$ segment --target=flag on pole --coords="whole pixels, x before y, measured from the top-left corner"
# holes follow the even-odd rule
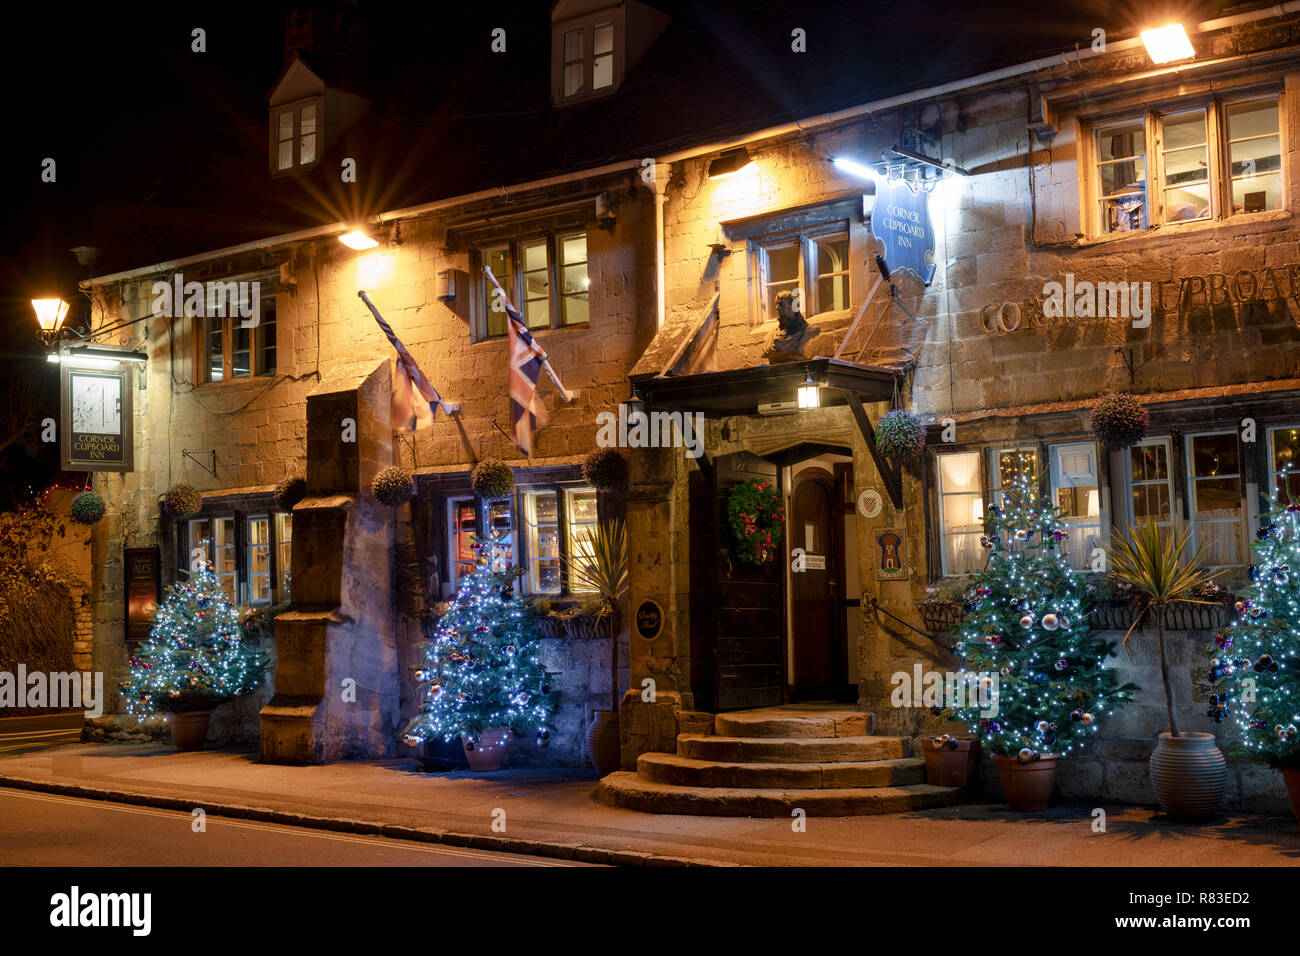
[[[398,381],[393,382],[392,412],[391,423],[394,428],[410,428],[417,429],[422,425],[431,424],[438,408],[450,414],[451,410],[445,404],[437,391],[421,370],[415,360],[368,297],[364,291],[358,291],[358,295],[367,306],[380,327],[398,353]]]
[[[563,385],[551,365],[546,352],[532,336],[523,320],[488,267],[484,265],[484,273],[498,292],[499,298],[507,314],[508,367],[508,386],[511,402],[513,441],[528,458],[532,456],[532,432],[548,423],[548,414],[535,386],[541,373],[544,369],[556,385],[566,403],[572,403],[572,395]]]

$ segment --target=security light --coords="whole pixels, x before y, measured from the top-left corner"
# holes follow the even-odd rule
[[[709,163],[708,178],[715,180],[729,176],[749,165],[753,161],[745,147],[736,147],[725,151]]]
[[[861,178],[874,180],[880,177],[868,166],[857,161],[844,157],[834,157],[830,160],[834,166],[841,171]]]
[[[1196,54],[1183,25],[1175,23],[1163,27],[1141,31],[1141,38],[1154,64],[1161,64],[1191,58]]]
[[[350,248],[359,251],[370,249],[378,246],[379,242],[362,231],[358,230],[354,230],[339,236],[339,241]]]

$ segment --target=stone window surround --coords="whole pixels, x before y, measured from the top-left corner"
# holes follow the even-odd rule
[[[279,510],[272,492],[259,493],[204,496],[201,511],[183,518],[174,517],[172,538],[174,542],[172,580],[180,582],[188,577],[190,543],[189,538],[190,521],[196,520],[226,518],[234,518],[235,534],[234,547],[236,588],[240,606],[248,604],[249,562],[248,518],[265,517],[269,519],[270,571],[273,581],[282,580],[281,557],[282,553],[277,514],[287,514]],[[273,587],[271,603],[275,603],[277,592]]]
[[[1287,144],[1288,130],[1286,96],[1280,79],[1260,83],[1258,79],[1228,87],[1215,86],[1182,95],[1174,90],[1157,100],[1148,95],[1127,97],[1123,103],[1108,103],[1097,111],[1077,116],[1079,161],[1078,174],[1079,215],[1087,243],[1129,240],[1159,232],[1197,231],[1226,223],[1289,216]],[[1278,129],[1281,163],[1282,209],[1233,214],[1225,197],[1229,184],[1222,168],[1227,159],[1226,104],[1275,97],[1278,103]],[[1160,127],[1162,115],[1205,107],[1206,111],[1211,194],[1211,216],[1184,222],[1163,222],[1163,211],[1152,198],[1163,192],[1163,169],[1159,166],[1164,143]],[[1143,118],[1145,132],[1147,227],[1113,234],[1103,231],[1100,215],[1100,197],[1097,179],[1097,129],[1126,119]]]

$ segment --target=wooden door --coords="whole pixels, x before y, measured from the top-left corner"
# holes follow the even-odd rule
[[[727,505],[731,489],[741,482],[760,477],[778,484],[778,468],[771,462],[747,451],[720,457],[715,461],[715,524],[719,546],[718,559],[715,660],[715,707],[722,711],[782,704],[784,682],[782,608],[780,577],[783,567],[782,557],[760,568],[737,560],[728,522]],[[789,554],[783,542],[781,554]]]
[[[847,681],[843,628],[843,534],[841,510],[835,479],[821,468],[809,468],[799,473],[795,480],[789,508],[787,554],[796,547],[804,550],[804,571],[792,571],[790,590],[793,661],[792,698],[803,701],[839,698]]]

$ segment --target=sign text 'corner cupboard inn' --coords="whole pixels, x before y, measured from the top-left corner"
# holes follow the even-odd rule
[[[515,740],[511,760],[580,764],[589,715],[622,691],[622,765],[632,771],[641,752],[674,750],[677,732],[710,714],[818,700],[871,712],[880,731],[918,733],[929,711],[889,705],[894,673],[954,667],[943,630],[926,610],[985,564],[983,515],[1021,474],[1032,474],[1067,517],[1070,564],[1087,575],[1115,529],[1143,517],[1190,526],[1229,588],[1244,578],[1261,499],[1300,450],[1300,195],[1293,132],[1300,120],[1300,54],[1263,13],[1194,32],[1198,57],[1175,68],[1154,68],[1138,41],[1023,64],[771,126],[710,134],[623,156],[610,142],[590,154],[616,160],[485,184],[482,190],[378,212],[349,246],[356,223],[306,230],[89,280],[85,290],[135,332],[149,362],[123,378],[65,370],[65,462],[91,470],[113,518],[99,526],[95,667],[113,671],[127,658],[125,549],[157,548],[163,582],[183,578],[197,551],[236,601],[274,616],[274,681],[215,732],[259,741],[264,759],[300,762],[399,752],[398,731],[418,705],[410,675],[425,613],[453,596],[485,535],[504,542],[524,596],[563,610],[591,600],[568,570],[601,518],[625,518],[631,575],[611,687],[607,635],[559,632],[545,638],[561,709],[547,748]],[[273,135],[290,118],[274,176],[296,170],[318,105],[328,117],[338,91],[296,59],[271,95]],[[631,420],[691,422],[688,441],[627,444],[628,485],[611,494],[583,475],[602,423]],[[153,316],[151,288],[183,267],[187,280],[247,283],[255,323],[197,310]],[[748,482],[774,490],[786,520],[770,561],[743,560],[728,508],[734,489]],[[1120,452],[1099,444],[1088,431],[1089,410],[1107,392],[1133,392],[1151,414],[1145,438]],[[446,405],[424,428],[394,431],[391,404],[410,384],[395,339]],[[882,454],[879,427],[890,409],[904,409],[928,424],[924,452],[901,465]],[[590,42],[556,73],[553,102],[590,95],[598,71]],[[396,463],[415,474],[410,506],[380,507],[368,490],[374,474]],[[615,42],[608,102],[633,110],[626,50]],[[487,458],[509,464],[514,486],[477,493],[470,474]],[[199,510],[181,517],[160,503],[182,481],[201,491]],[[288,508],[274,489],[290,475],[305,476],[306,496]],[[594,40],[601,22],[576,13],[566,30]],[[1159,678],[1121,660],[1139,686],[1159,688]],[[326,166],[333,147],[324,131],[309,146]],[[355,701],[338,701],[341,678],[356,681]],[[389,329],[376,323],[356,292],[363,289]],[[1144,736],[1117,721],[1105,733]],[[632,13],[609,29],[633,30]]]

